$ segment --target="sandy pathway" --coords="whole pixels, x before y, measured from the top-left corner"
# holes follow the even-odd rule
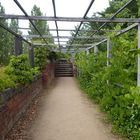
[[[103,121],[102,113],[100,113],[96,105],[95,105],[89,101],[86,97],[79,89],[77,85],[77,84],[73,78],[59,78],[56,80],[56,84],[52,90],[44,95],[41,100],[42,103],[40,107],[39,115],[35,123],[32,128],[29,132],[32,140],[120,140],[120,139],[112,134],[111,135],[110,129]]]

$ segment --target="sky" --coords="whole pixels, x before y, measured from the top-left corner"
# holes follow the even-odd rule
[[[83,17],[91,1],[92,0],[55,0],[56,10],[56,16],[65,17]],[[52,0],[18,0],[19,2],[27,13],[30,15],[34,4],[35,4],[40,8],[44,15],[49,16],[54,16],[52,2]],[[0,0],[0,1],[3,7],[4,6],[6,14],[10,14],[23,15],[23,14],[13,0]],[[102,11],[109,6],[109,0],[95,0],[87,16],[90,17],[96,12],[100,12]],[[61,29],[74,29],[75,26],[80,24],[76,22],[72,23],[73,22],[58,22],[58,28]],[[21,27],[28,28],[29,26],[29,22],[24,20],[20,20],[19,25]],[[52,22],[48,22],[49,26],[50,29],[54,29],[56,28],[55,23],[51,21]],[[61,36],[65,36],[70,35],[70,32],[62,32],[63,31],[59,32],[60,37]],[[56,32],[52,31],[51,33],[55,36],[57,35]],[[20,30],[25,34],[27,34],[27,31],[24,30]]]

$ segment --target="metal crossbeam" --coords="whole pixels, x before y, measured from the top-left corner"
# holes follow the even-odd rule
[[[135,23],[122,30],[117,33],[116,36],[118,36],[126,32],[127,32],[132,29],[138,26],[138,23]]]
[[[1,23],[0,22],[0,27],[1,27],[12,34],[17,37],[20,37],[22,40],[30,45],[31,45],[31,42],[30,42],[22,37],[22,36],[13,31],[12,30]]]
[[[61,31],[65,32],[69,31],[72,32],[76,30],[72,29],[57,29],[59,30],[55,29],[49,29],[49,31]],[[81,32],[94,32],[98,30],[86,30],[82,29],[78,31]],[[107,30],[103,29],[100,31],[107,32],[118,32],[120,30]],[[18,29],[26,30],[30,30],[30,28],[26,28],[20,27]]]
[[[103,38],[98,39],[100,38],[94,39],[96,38],[91,38],[91,41],[93,41],[93,40],[97,42],[98,42],[103,39]],[[84,44],[83,40],[84,42],[84,38],[80,39],[82,40],[78,40],[78,43],[82,42],[81,43],[83,42]],[[65,41],[61,40],[60,39],[60,43],[63,42],[68,42],[68,40],[63,40]],[[55,40],[54,40],[55,43],[59,41]],[[87,38],[86,37],[86,39],[87,39]]]
[[[94,30],[90,29],[92,30],[82,29],[78,31],[81,32],[94,32],[98,30]],[[76,30],[72,29],[74,30],[70,29],[58,29],[58,31],[61,31],[66,32],[64,31],[68,32],[66,31],[74,32]],[[109,30],[103,29],[100,31],[107,32],[118,32],[120,30]],[[56,31],[56,29],[48,29],[51,31]]]
[[[83,48],[73,49],[65,48],[61,48],[61,52],[73,52],[71,53],[76,52],[85,51],[85,49]],[[53,49],[53,51],[58,52],[60,50],[56,49]]]
[[[93,46],[90,47],[86,49],[88,50],[95,47],[96,46],[100,45],[102,43],[106,42],[108,40],[106,39],[103,40],[97,43],[91,45]]]
[[[60,45],[68,47],[70,46],[77,47],[75,46],[80,47],[88,47],[94,44],[71,44],[73,45],[67,44],[60,44]],[[45,46],[55,46],[59,44],[34,44],[33,46],[35,47],[42,46],[42,47]]]
[[[59,37],[58,26],[57,21],[55,19],[56,30],[58,39],[59,47],[60,47]],[[56,18],[56,11],[55,0],[52,0],[53,7],[54,13],[54,18]]]
[[[18,1],[19,0],[13,0],[20,9],[24,14],[27,19],[29,16],[27,13]],[[42,38],[42,35],[35,25],[31,19],[29,19],[30,22],[34,28],[39,34]],[[44,42],[47,44],[46,40],[43,38]]]
[[[40,20],[53,21],[57,21],[72,22],[97,22],[101,23],[106,22],[97,30],[96,31],[96,32],[100,30],[100,28],[102,28],[104,24],[105,27],[105,24],[110,23],[139,23],[140,21],[140,19],[138,18],[88,18],[72,17],[55,17],[39,16],[29,16],[27,17],[23,15],[0,15],[0,19],[18,19],[27,20],[31,20],[32,23],[32,20]],[[58,31],[58,27],[57,25],[56,31]],[[77,30],[79,32],[80,30],[81,29]],[[29,29],[27,28],[26,28],[24,29]]]
[[[96,38],[97,39],[103,39],[107,37],[103,36],[95,36],[91,37],[85,36],[76,36],[78,37],[70,36],[53,36],[43,35],[41,38],[43,37],[44,38],[65,38],[72,39],[70,38],[84,39],[89,38],[87,39],[92,39]],[[31,38],[39,38],[41,37],[38,35],[22,35],[22,37]]]
[[[135,1],[133,0],[129,0],[127,3],[114,13],[110,18],[110,20],[112,20],[120,13],[130,4],[131,4],[131,2]],[[107,23],[108,22],[104,22],[98,29],[97,31],[92,34],[93,35],[94,35],[102,29]]]
[[[118,32],[115,36],[116,37],[125,33],[134,28],[138,26],[138,23],[135,23],[122,30]],[[90,49],[96,46],[98,46],[98,45],[107,41],[107,39],[105,39],[97,43],[92,45],[92,46],[88,48],[86,49]]]
[[[87,15],[93,4],[95,0],[91,0],[91,1],[83,17],[83,19],[85,19]],[[76,37],[83,23],[83,21],[81,21],[80,25],[78,26],[78,30],[77,28],[75,35],[73,36]],[[74,40],[72,40],[72,43],[70,44],[72,44]]]
[[[20,19],[29,20],[30,22],[38,33],[40,34],[38,35],[31,35],[23,36],[19,35],[7,27],[3,25],[0,22],[0,27],[4,28],[6,30],[14,35],[18,37],[21,37],[22,39],[23,40],[29,44],[32,44],[25,39],[22,37],[31,38],[41,38],[47,43],[45,39],[46,38],[57,38],[58,40],[58,45],[73,46],[84,46],[89,48],[86,49],[89,49],[102,43],[107,41],[107,39],[103,36],[98,37],[93,35],[100,31],[107,31],[101,29],[108,23],[135,23],[125,29],[122,30],[118,32],[115,36],[118,36],[138,26],[138,23],[140,23],[140,19],[138,18],[115,18],[116,16],[117,15],[127,7],[130,3],[134,1],[135,0],[130,0],[123,6],[117,11],[109,18],[88,18],[87,15],[92,5],[95,0],[91,0],[91,2],[86,11],[83,17],[84,18],[76,17],[57,17],[56,14],[55,0],[52,0],[53,7],[54,11],[54,17],[40,16],[29,16],[17,0],[13,0],[21,10],[24,14],[25,15],[9,15],[3,14],[5,15],[0,15],[0,19]],[[51,21],[55,21],[56,29],[52,29],[49,31],[55,31],[57,32],[57,36],[50,36],[42,35],[38,29],[37,29],[32,20],[40,20]],[[59,31],[74,31],[76,30],[62,29],[58,29],[57,21],[78,22],[80,22],[80,24],[78,27],[74,36],[59,36]],[[102,23],[103,21],[103,24],[96,30],[87,31],[82,29],[81,31],[80,29],[81,27],[84,22],[95,22]],[[86,44],[82,45],[80,44],[72,44],[75,38],[84,39],[95,39],[93,38],[103,39],[103,40],[97,43],[93,44]],[[60,44],[60,39],[60,38],[64,38],[73,39],[71,44]],[[88,32],[93,32],[93,34],[89,37],[81,36],[77,36],[78,32],[81,32],[79,31]],[[44,44],[40,46],[53,46],[57,44],[55,44]],[[23,29],[30,29],[28,28],[20,28]],[[62,42],[67,42],[65,41],[61,41]],[[92,47],[89,47],[90,45]]]

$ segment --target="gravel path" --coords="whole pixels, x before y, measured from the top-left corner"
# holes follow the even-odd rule
[[[34,122],[34,123],[31,128],[28,132],[29,134],[28,138],[31,140],[121,140],[119,137],[115,136],[110,132],[111,130],[110,126],[106,124],[103,120],[103,115],[99,110],[97,106],[98,105],[93,104],[79,89],[77,84],[74,78],[66,78],[62,77],[57,79],[55,84],[53,88],[49,92],[44,93],[40,100],[41,103],[39,107],[39,111],[38,116]]]

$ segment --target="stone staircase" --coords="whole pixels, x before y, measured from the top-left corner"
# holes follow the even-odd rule
[[[55,66],[55,77],[73,77],[73,70],[72,63],[66,62],[64,62],[58,61]]]

